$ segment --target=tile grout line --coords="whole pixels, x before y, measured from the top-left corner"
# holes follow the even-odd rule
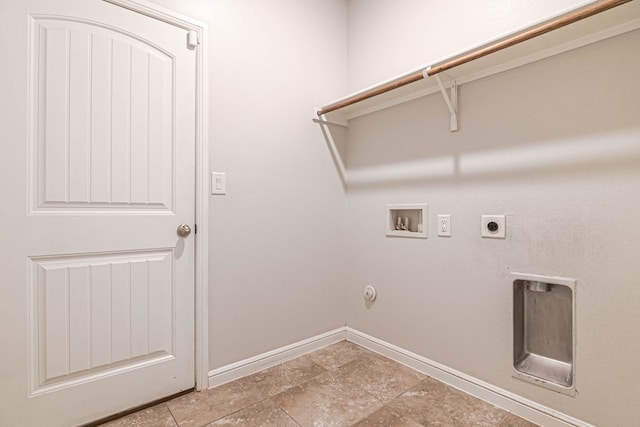
[[[386,409],[386,413],[393,411],[393,403],[400,404],[403,396],[413,390],[421,387],[429,379],[445,386],[451,387],[441,381],[428,375],[360,345],[346,340],[342,340],[364,350],[364,352],[354,352],[343,345],[323,353],[318,353],[316,358],[313,354],[338,343],[333,344],[284,362],[256,373],[243,377],[247,384],[237,384],[237,390],[244,390],[243,394],[250,391],[252,398],[245,401],[253,399],[257,400],[243,406],[229,413],[214,418],[205,422],[205,417],[195,425],[205,427],[235,415],[239,420],[238,413],[270,401],[268,410],[264,408],[254,408],[251,413],[259,422],[261,418],[268,418],[267,414],[281,413],[299,427],[304,426],[284,408],[288,406],[287,399],[278,399],[278,396],[288,392],[295,401],[300,396],[309,394],[309,390],[305,390],[305,384],[319,380],[318,384],[331,390],[331,395],[341,395],[345,399],[349,398],[348,390],[341,387],[342,382],[346,381],[351,382],[374,401],[378,403],[372,411],[370,407],[359,408],[357,412],[348,411],[359,418],[348,424],[352,427],[370,418],[379,420],[388,415],[384,413],[373,417],[378,412]],[[367,378],[361,376],[350,378],[351,369],[342,369],[352,363],[366,363],[370,353],[375,356],[391,362],[387,368],[391,370],[392,379],[404,377],[396,371],[395,366],[402,367],[421,374],[414,385],[406,386],[414,380],[392,381],[391,388],[386,391],[376,388],[379,381],[377,375],[371,384],[375,388],[365,387],[370,383]],[[226,395],[208,394],[214,388],[192,393],[204,393],[196,399],[207,403],[211,408],[215,406],[224,411],[227,400]],[[485,402],[465,392],[454,388],[458,392],[480,401],[501,412],[500,416],[496,418],[498,424],[508,422],[511,416],[520,417],[489,402]],[[172,400],[163,401],[164,407],[168,409],[175,426],[180,427],[176,417],[169,404]],[[188,401],[179,406],[176,401],[173,406],[177,414],[189,407]],[[317,415],[319,420],[327,417],[335,419],[336,413],[323,411]],[[251,378],[257,374],[274,369],[262,378]],[[422,424],[412,413],[406,415],[411,421]],[[386,363],[370,367],[377,373]],[[258,388],[256,379],[263,380],[262,388]],[[289,364],[297,359],[305,359],[304,362]],[[377,391],[381,392],[380,397],[372,394]],[[295,413],[299,416],[298,412],[299,408],[293,407]],[[317,398],[316,394],[311,393],[310,398]],[[329,378],[319,379],[326,374]],[[279,391],[271,396],[271,391]],[[182,422],[186,422],[191,418],[185,418]],[[175,399],[190,395],[186,394]],[[473,410],[469,415],[474,416]],[[287,387],[281,391],[282,386]]]
[[[279,405],[278,404],[278,409],[282,412],[296,424],[297,426],[302,427],[302,424],[300,423],[290,414],[283,408]]]
[[[259,393],[266,397],[246,406],[245,406],[234,411],[219,417],[207,422],[201,426],[198,427],[204,427],[208,426],[213,423],[245,410],[251,407],[259,404],[268,400],[272,398],[260,391],[259,392]]]
[[[176,419],[168,404],[168,402],[164,402],[163,405],[165,405],[171,416],[174,422],[176,427],[179,427],[179,424]]]

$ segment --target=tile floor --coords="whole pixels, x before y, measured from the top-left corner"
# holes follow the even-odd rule
[[[259,426],[417,426],[496,426],[533,427],[532,423],[441,383],[427,376],[347,341],[343,341],[244,378],[201,392],[194,392],[102,425],[106,427],[136,426],[141,427],[188,427],[239,425],[244,427]]]

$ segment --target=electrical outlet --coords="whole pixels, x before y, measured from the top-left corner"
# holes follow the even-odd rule
[[[489,238],[506,239],[506,226],[505,215],[481,215],[481,237],[485,238]]]
[[[451,237],[451,216],[447,214],[437,215],[438,236],[447,237]]]

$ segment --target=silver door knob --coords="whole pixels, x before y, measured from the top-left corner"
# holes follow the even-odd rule
[[[184,224],[182,224],[178,226],[177,230],[177,234],[181,237],[185,238],[190,235],[191,231],[191,229],[188,225]]]

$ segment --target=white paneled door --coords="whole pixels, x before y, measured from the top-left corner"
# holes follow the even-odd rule
[[[178,236],[177,229],[182,224],[194,228],[195,106],[196,53],[187,43],[188,31],[101,0],[33,0],[3,3],[3,24],[16,27],[12,49],[16,56],[3,52],[3,76],[15,86],[16,123],[9,124],[2,140],[3,168],[13,179],[1,183],[5,197],[3,210],[4,234],[2,244],[2,322],[0,426],[67,426],[81,424],[194,387],[194,235]]]

